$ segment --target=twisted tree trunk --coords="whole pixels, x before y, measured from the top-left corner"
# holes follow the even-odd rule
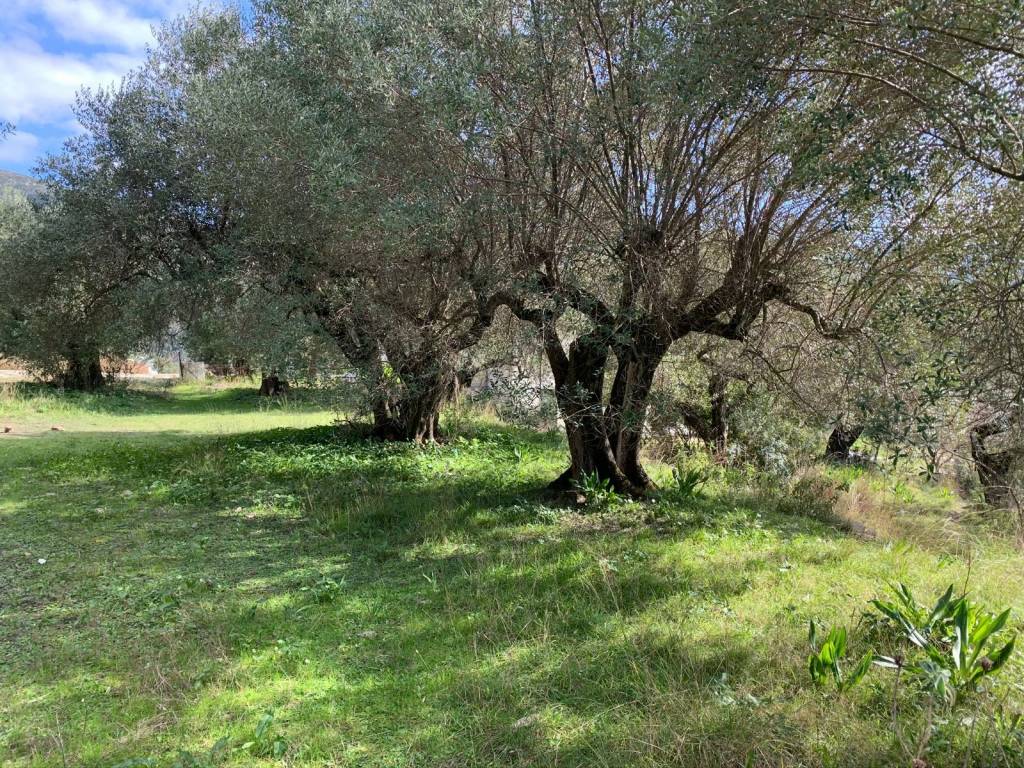
[[[570,455],[570,466],[549,485],[554,492],[572,490],[587,476],[596,475],[599,479],[609,481],[616,492],[633,493],[636,489],[618,465],[609,435],[603,399],[603,386],[609,350],[605,342],[594,332],[578,337],[570,346],[567,354],[560,344],[545,344],[555,383],[556,401],[564,423]]]
[[[640,495],[654,485],[641,463],[641,451],[648,404],[655,373],[668,347],[653,337],[647,338],[643,344],[615,350],[618,364],[607,404],[603,398],[606,369],[611,351],[602,332],[594,331],[575,339],[566,354],[553,331],[545,346],[555,383],[556,400],[564,423],[570,455],[570,466],[549,486],[556,491],[572,490],[588,475],[608,482],[619,494]]]
[[[618,467],[635,489],[641,491],[653,488],[653,483],[641,464],[640,456],[648,407],[648,403],[656,372],[667,350],[665,345],[651,337],[641,346],[620,351],[617,355],[618,367],[606,411],[607,429]]]
[[[455,393],[455,378],[453,373],[448,371],[439,371],[427,376],[420,376],[405,391],[398,403],[397,421],[403,439],[419,443],[434,442],[440,438],[439,421],[441,411]]]
[[[418,359],[400,362],[393,367],[393,375],[380,378],[380,384],[373,392],[373,434],[376,438],[392,441],[409,441],[419,443],[434,442],[440,438],[439,423],[441,411],[454,395],[457,387],[457,378],[454,366],[437,359]]]
[[[261,377],[261,383],[258,395],[266,397],[271,397],[286,394],[290,389],[290,385],[287,380],[280,378],[276,373]]]
[[[1015,458],[1015,452],[1006,446],[1002,450],[988,448],[985,441],[1006,431],[1004,426],[993,421],[972,426],[969,435],[972,457],[981,483],[986,503],[992,506],[1005,506],[1010,500],[1011,469]]]
[[[73,347],[70,351],[70,357],[64,370],[57,378],[58,385],[65,389],[88,392],[96,390],[105,384],[99,353],[94,351],[84,353]]]
[[[840,421],[829,435],[824,458],[836,461],[850,461],[852,447],[863,432],[863,425],[846,426]]]

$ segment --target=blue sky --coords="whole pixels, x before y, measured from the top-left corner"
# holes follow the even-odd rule
[[[17,133],[0,141],[0,169],[28,172],[42,154],[58,150],[64,140],[80,131],[71,109],[76,91],[83,86],[109,86],[144,59],[147,44],[152,42],[151,26],[188,10],[196,0],[0,0],[0,119],[16,125]]]

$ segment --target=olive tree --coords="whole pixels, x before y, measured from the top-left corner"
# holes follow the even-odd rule
[[[412,42],[382,2],[369,17],[350,5],[326,3],[310,9],[304,4],[279,2],[260,5],[235,62],[184,91],[207,153],[204,182],[229,200],[233,214],[230,250],[238,257],[228,268],[239,280],[293,300],[313,331],[327,334],[359,373],[368,393],[378,437],[424,441],[436,438],[440,410],[454,390],[461,356],[481,338],[500,304],[491,291],[498,269],[493,228],[488,225],[488,203],[453,158],[441,158],[434,139],[445,88],[415,70],[387,66],[407,55]],[[403,94],[393,99],[380,98],[382,93]]]
[[[183,107],[181,81],[199,65],[163,47],[146,64],[112,89],[80,92],[74,112],[86,131],[65,143],[63,150],[44,159],[37,170],[46,185],[45,198],[16,236],[5,238],[2,256],[4,306],[9,315],[10,353],[66,386],[89,389],[103,384],[102,359],[121,357],[145,347],[160,336],[172,322],[186,314],[190,288],[210,276],[214,257],[230,226],[230,212],[223,200],[208,195],[203,185],[203,150],[192,138],[190,117]],[[206,69],[218,67],[218,61],[206,61]],[[221,61],[230,49],[220,45]]]
[[[593,472],[622,490],[641,490],[651,483],[639,462],[645,414],[655,372],[673,344],[695,333],[740,341],[779,308],[800,314],[823,336],[841,336],[869,310],[890,279],[909,268],[898,242],[927,214],[948,179],[895,116],[879,108],[873,90],[827,74],[811,77],[792,65],[802,43],[765,10],[726,3],[689,5],[649,2],[601,5],[566,1],[497,10],[480,33],[494,53],[472,85],[488,98],[490,175],[508,203],[509,252],[522,277],[508,305],[542,331],[573,461],[557,484],[567,485]]]
[[[105,384],[104,366],[110,367],[139,349],[154,327],[151,320],[159,315],[160,288],[148,280],[144,269],[131,255],[119,250],[115,239],[86,211],[52,203],[33,207],[23,200],[0,203],[0,308],[0,355],[22,361],[31,371],[68,389],[92,390]]]

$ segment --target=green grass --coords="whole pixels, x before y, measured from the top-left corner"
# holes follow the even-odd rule
[[[845,697],[812,687],[807,672],[807,621],[855,626],[868,601],[899,579],[924,596],[967,581],[977,597],[1024,617],[1024,558],[989,526],[950,522],[948,495],[924,488],[927,504],[889,492],[895,536],[860,538],[798,498],[725,476],[698,499],[624,504],[590,515],[553,506],[538,490],[563,467],[561,439],[476,419],[444,446],[424,449],[367,442],[331,426],[337,415],[309,396],[271,407],[242,390],[204,388],[134,391],[79,397],[19,386],[0,397],[0,423],[15,427],[0,439],[0,766],[111,766],[134,758],[170,766],[186,750],[201,764],[220,739],[211,763],[233,766],[450,766],[907,765],[911,758],[890,729],[891,679],[878,670]],[[1020,711],[1024,666],[1018,657],[1000,675],[995,690],[934,721],[926,759],[933,765],[1020,765],[1020,732],[982,716],[999,697],[1008,711]],[[898,702],[914,737],[925,725],[904,692]]]
[[[218,388],[200,385],[141,384],[131,388],[119,387],[100,393],[63,392],[41,385],[0,383],[0,426],[13,426],[15,436],[32,436],[58,429],[95,436],[99,433],[140,433],[159,432],[164,435],[228,434],[279,427],[297,428],[323,424],[330,408],[345,404],[326,396],[306,393],[280,398],[260,398],[255,383],[250,387]]]

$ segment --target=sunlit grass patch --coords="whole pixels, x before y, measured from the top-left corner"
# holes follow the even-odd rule
[[[864,537],[789,486],[716,470],[696,494],[670,494],[593,511],[547,497],[542,487],[564,467],[559,438],[468,419],[441,446],[422,448],[361,440],[323,411],[245,412],[231,394],[196,392],[181,406],[176,389],[164,400],[135,399],[132,415],[98,414],[99,433],[42,435],[0,445],[0,764],[14,768],[73,765],[105,768],[133,759],[171,767],[182,750],[216,765],[460,766],[867,765],[904,764],[906,755],[890,733],[891,691],[875,678],[839,698],[811,686],[807,668],[807,622],[854,625],[890,581],[904,580],[924,595],[964,582],[985,601],[1024,611],[1024,565],[1011,540],[966,518],[943,518],[934,505],[898,500],[889,478],[862,472],[839,475],[836,496],[863,483],[895,526]],[[967,732],[952,720],[941,724],[928,757],[931,765],[962,765]],[[1015,659],[996,682],[1008,705],[1019,706],[1024,667]],[[216,433],[181,428],[179,407],[239,428]],[[1011,764],[995,731],[970,749],[998,765]],[[970,549],[947,545],[946,524],[973,541]],[[101,434],[114,423],[126,431],[117,440]],[[660,481],[671,478],[670,467],[653,467]]]

